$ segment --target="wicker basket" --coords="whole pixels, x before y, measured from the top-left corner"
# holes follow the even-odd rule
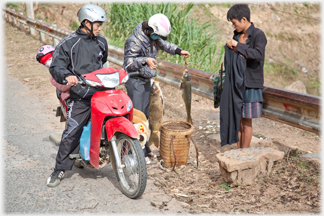
[[[189,152],[191,134],[193,130],[193,126],[189,123],[181,121],[170,120],[170,121],[163,122],[160,128],[160,155],[163,160],[162,165],[168,167],[173,167],[177,166],[186,165]]]

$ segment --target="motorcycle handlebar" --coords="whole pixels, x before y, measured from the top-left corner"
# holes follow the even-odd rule
[[[78,84],[82,85],[86,83],[82,80],[78,80]],[[63,80],[63,85],[69,85],[67,80]]]
[[[129,77],[131,77],[139,75],[139,72],[130,72],[128,73]]]

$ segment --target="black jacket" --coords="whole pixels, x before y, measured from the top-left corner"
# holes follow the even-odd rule
[[[245,32],[249,35],[246,41],[246,44],[238,43],[236,47],[237,52],[241,53],[247,59],[247,64],[245,74],[245,86],[249,88],[263,88],[264,80],[263,68],[264,64],[265,54],[265,49],[267,42],[266,36],[262,30],[255,28],[252,22],[251,25]],[[241,33],[234,31],[233,39],[237,41],[237,35]]]
[[[239,139],[238,134],[239,130],[241,117],[243,101],[243,97],[245,89],[244,82],[244,73],[246,70],[246,60],[239,54],[232,49],[229,49],[225,44],[225,55],[224,62],[226,71],[225,80],[220,102],[220,130],[221,146],[228,144],[238,143]]]
[[[103,67],[103,64],[107,62],[108,52],[108,44],[104,36],[99,34],[96,39],[91,37],[90,35],[84,32],[79,28],[78,30],[67,36],[63,38],[57,46],[53,55],[53,58],[51,66],[49,70],[51,74],[56,81],[61,84],[66,77],[74,75],[78,77],[79,75],[90,73]],[[93,94],[98,90],[91,87],[83,87],[80,85],[76,85],[78,86],[73,86],[70,90],[70,99],[78,99],[82,98],[86,99],[90,99]]]

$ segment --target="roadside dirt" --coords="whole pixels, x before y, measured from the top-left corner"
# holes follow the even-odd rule
[[[194,148],[191,144],[187,166],[177,167],[176,173],[156,165],[148,166],[149,178],[155,179],[155,183],[168,194],[177,198],[190,213],[246,213],[269,214],[288,214],[293,213],[307,214],[320,213],[321,206],[320,201],[321,185],[320,174],[320,167],[316,164],[308,164],[300,161],[298,155],[292,155],[275,164],[272,172],[269,176],[258,178],[256,184],[251,186],[230,187],[226,184],[221,176],[215,154],[230,149],[235,149],[236,145],[221,148],[220,143],[212,135],[219,135],[219,110],[213,108],[213,102],[193,94],[192,105],[192,114],[194,130],[192,136],[197,144],[200,152],[198,169],[196,163],[196,153]],[[11,76],[15,76],[31,88],[30,93],[42,98],[43,103],[39,105],[50,115],[55,115],[54,111],[59,104],[55,94],[55,89],[50,83],[48,70],[37,62],[35,58],[38,48],[44,44],[27,33],[21,31],[7,23],[3,22],[5,35],[4,44],[5,48],[4,52],[6,65],[10,75],[7,79]],[[320,144],[321,138],[315,134],[277,122],[263,118],[253,120],[253,137],[276,141],[288,146],[295,146],[299,149],[315,153],[321,152]],[[161,84],[165,103],[165,114],[162,121],[174,119],[184,121],[186,117],[186,113],[179,89]],[[64,123],[56,122],[49,122],[49,126],[55,131],[64,130]],[[49,4],[53,11],[55,15],[62,4]],[[73,19],[67,17],[56,25],[68,27],[68,23],[63,21]],[[208,133],[210,128],[215,129],[212,133]],[[157,149],[153,149],[154,153],[158,153]],[[78,8],[77,4],[72,7]],[[118,66],[110,64],[114,67]]]

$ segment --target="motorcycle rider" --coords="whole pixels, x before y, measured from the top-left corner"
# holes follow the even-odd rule
[[[107,21],[106,13],[100,6],[92,4],[86,4],[80,8],[77,14],[80,23],[80,27],[76,31],[62,39],[56,47],[53,57],[52,63],[49,70],[55,81],[62,84],[65,79],[72,86],[70,90],[70,97],[67,101],[68,107],[67,122],[67,126],[62,135],[61,141],[57,155],[55,167],[53,172],[47,180],[47,186],[52,187],[58,186],[64,175],[66,170],[71,170],[75,160],[69,158],[69,154],[77,154],[79,151],[79,142],[84,126],[86,126],[90,119],[91,109],[91,98],[98,89],[87,86],[85,87],[78,84],[78,79],[82,74],[86,74],[102,68],[107,61],[108,51],[108,44],[104,36],[99,34],[103,23]]]
[[[187,51],[183,50],[174,44],[166,41],[171,31],[171,25],[169,19],[163,14],[158,13],[150,17],[148,21],[144,21],[140,23],[134,28],[133,33],[126,41],[124,47],[124,62],[123,67],[130,65],[126,70],[129,72],[134,72],[138,71],[140,75],[130,77],[128,81],[125,85],[127,89],[127,93],[133,103],[134,108],[143,112],[146,116],[148,118],[151,85],[151,78],[156,76],[156,63],[157,65],[156,56],[159,49],[160,49],[170,54],[178,54],[187,57],[191,54]],[[151,163],[147,156],[149,155],[154,156],[150,149],[146,143],[144,151],[147,163]],[[130,63],[132,61],[134,62],[131,66]]]

